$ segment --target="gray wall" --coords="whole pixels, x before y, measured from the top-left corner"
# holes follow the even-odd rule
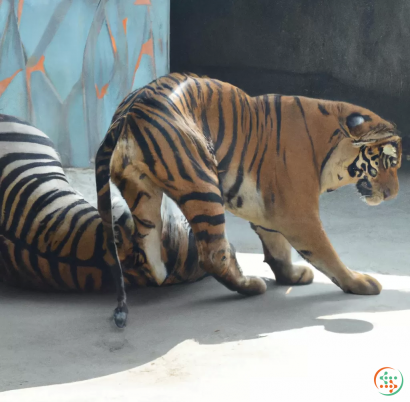
[[[410,1],[400,0],[171,0],[171,30],[170,53],[171,71],[187,71],[206,75],[228,81],[240,87],[252,95],[267,93],[293,94],[348,101],[371,109],[385,118],[396,123],[403,136],[410,132],[410,82],[409,78],[410,60]]]

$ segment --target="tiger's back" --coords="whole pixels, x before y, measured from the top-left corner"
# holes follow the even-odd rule
[[[172,73],[156,80],[129,95],[119,106],[111,122],[118,122],[118,132],[122,131],[125,123],[136,119],[132,129],[142,154],[134,157],[150,161],[158,166],[156,173],[161,183],[175,183],[199,179],[220,188],[226,208],[236,215],[257,224],[263,224],[271,195],[269,189],[274,185],[270,178],[275,170],[281,170],[285,166],[299,163],[297,155],[293,152],[286,152],[294,148],[293,139],[282,135],[283,131],[281,117],[273,118],[275,113],[280,116],[282,104],[294,102],[295,113],[298,106],[292,97],[283,97],[279,95],[269,95],[252,98],[240,89],[228,83],[209,78],[202,78],[195,75]],[[266,158],[273,153],[278,153],[274,163],[266,163]],[[267,166],[272,173],[264,174]],[[118,149],[123,146],[120,138]],[[278,177],[282,176],[282,172],[278,172]],[[304,121],[299,116],[300,124]],[[184,161],[185,156],[190,163]]]

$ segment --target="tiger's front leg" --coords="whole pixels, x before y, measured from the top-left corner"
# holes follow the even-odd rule
[[[357,273],[348,269],[343,263],[332,246],[321,224],[319,217],[314,215],[310,218],[300,217],[296,220],[294,216],[288,222],[284,222],[282,233],[303,258],[328,277],[345,292],[362,295],[375,295],[381,292],[382,287],[378,281],[369,275]]]
[[[303,285],[310,284],[313,280],[314,275],[310,268],[301,264],[293,264],[291,258],[291,246],[289,243],[281,233],[251,224],[252,229],[254,230],[259,237],[262,243],[265,258],[264,260],[270,267],[275,275],[276,282],[281,285]]]

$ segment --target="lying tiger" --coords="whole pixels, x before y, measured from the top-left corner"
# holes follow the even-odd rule
[[[200,267],[231,290],[247,295],[261,294],[267,289],[263,279],[243,275],[225,232],[225,209],[248,221],[261,239],[265,256],[279,283],[291,285],[312,283],[313,274],[310,268],[291,263],[291,245],[306,260],[326,275],[345,292],[366,295],[380,294],[381,286],[373,277],[349,270],[338,257],[323,229],[319,216],[319,195],[348,184],[356,184],[358,191],[370,206],[395,197],[399,189],[397,171],[401,163],[401,142],[394,125],[368,110],[352,104],[293,96],[269,95],[251,97],[232,85],[212,79],[180,74],[170,74],[154,81],[129,95],[119,106],[96,156],[96,175],[99,213],[102,217],[115,270],[119,303],[113,315],[118,327],[125,326],[127,315],[126,297],[114,243],[111,208],[109,178],[117,186],[130,208],[135,224],[135,240],[144,254],[140,259],[160,284],[164,280],[166,269],[161,259],[161,224],[160,209],[163,193],[175,201],[187,219],[195,236]]]
[[[44,291],[101,291],[113,289],[113,282],[102,222],[96,209],[70,186],[62,168],[60,160],[51,140],[44,133],[20,119],[0,113],[0,280],[10,285]],[[166,269],[161,285],[195,281],[204,277],[205,273],[198,265],[197,252],[192,232],[181,212],[169,198],[164,197],[161,207],[162,231],[161,257]],[[143,254],[134,239],[134,223],[127,207],[118,196],[113,199],[116,240],[124,270],[125,284],[130,287],[159,285],[152,275],[138,260]]]

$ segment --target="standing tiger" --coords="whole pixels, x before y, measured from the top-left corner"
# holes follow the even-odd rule
[[[107,253],[102,222],[96,209],[83,199],[68,183],[57,154],[51,141],[44,133],[18,118],[0,114],[0,280],[11,285],[39,290],[70,291],[90,291],[107,290],[113,287],[109,254]],[[184,217],[171,200],[164,197],[161,217],[163,224],[161,256],[167,270],[160,284],[140,260],[145,253],[139,249],[134,237],[135,227],[129,210],[121,203],[122,199],[117,198],[114,207],[115,221],[121,224],[115,225],[116,239],[124,274],[125,283],[130,286],[154,286],[196,281],[206,274],[199,268],[196,248],[192,233]]]
[[[342,263],[323,230],[319,215],[319,195],[348,184],[355,184],[367,203],[373,205],[394,198],[399,191],[397,171],[401,163],[401,140],[392,124],[370,111],[352,104],[293,96],[269,95],[251,97],[232,85],[212,79],[174,73],[163,77],[132,93],[120,104],[96,156],[96,175],[99,211],[105,227],[113,261],[116,260],[112,223],[109,178],[117,186],[130,208],[136,227],[136,240],[158,282],[163,280],[166,271],[161,260],[160,237],[161,231],[160,208],[163,193],[175,201],[187,219],[194,233],[200,266],[231,290],[247,295],[261,294],[267,289],[263,279],[243,275],[225,232],[225,209],[249,221],[262,241],[265,257],[280,284],[307,284],[313,281],[313,273],[309,268],[291,263],[291,245],[312,265],[325,274],[345,292],[366,295],[381,293],[381,285],[371,276],[351,271]],[[126,295],[121,283],[121,268],[117,263],[118,304],[113,316],[117,326],[124,327],[127,316]]]

